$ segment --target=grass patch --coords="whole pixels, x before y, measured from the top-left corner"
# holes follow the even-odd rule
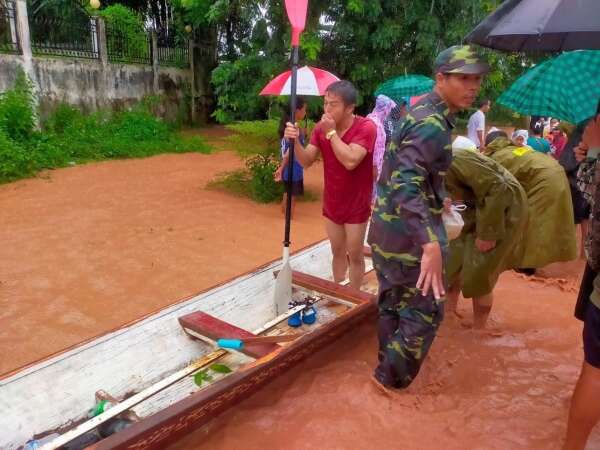
[[[237,196],[251,198],[250,187],[249,189],[250,175],[248,171],[244,169],[240,169],[234,171],[226,172],[218,174],[216,178],[207,184],[207,189],[218,190],[222,190]]]
[[[35,125],[36,119],[31,84],[22,72],[12,89],[0,95],[0,184],[35,175],[39,170],[63,167],[74,164],[111,159],[136,158],[146,157],[162,153],[181,153],[188,152],[211,153],[211,148],[200,136],[183,136],[172,126],[152,115],[143,102],[131,111],[116,112],[101,111],[86,115],[77,109],[65,104],[59,106],[42,125],[41,129],[36,129]]]

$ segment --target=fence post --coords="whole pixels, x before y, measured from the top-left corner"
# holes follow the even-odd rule
[[[102,67],[106,67],[108,63],[107,44],[106,29],[104,19],[100,17],[95,17],[96,24],[97,50]]]
[[[21,51],[24,71],[33,85],[33,96],[36,107],[39,105],[39,101],[40,87],[33,68],[31,41],[27,5],[26,0],[15,0],[15,9],[17,29],[17,33]],[[39,126],[39,118],[36,113],[35,118],[36,126]]]
[[[152,29],[151,34],[152,65],[153,73],[153,90],[155,95],[159,95],[159,72],[158,74],[159,66],[158,43],[157,33],[155,29]]]
[[[15,5],[16,21],[17,25],[16,29],[23,59],[26,67],[28,66],[32,69],[32,55],[30,33],[26,0],[15,0]]]
[[[195,44],[193,39],[189,39],[189,61],[191,73],[191,120],[192,124],[196,124],[197,120],[197,114],[196,105],[197,95],[195,73],[194,58],[194,54]]]

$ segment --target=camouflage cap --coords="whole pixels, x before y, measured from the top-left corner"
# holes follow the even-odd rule
[[[478,54],[473,46],[467,45],[455,45],[441,52],[437,57],[434,63],[434,73],[447,73],[470,74],[484,74],[489,72],[490,68],[486,61]]]

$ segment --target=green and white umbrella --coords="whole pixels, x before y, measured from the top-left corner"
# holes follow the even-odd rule
[[[434,83],[432,79],[422,75],[404,75],[386,81],[379,86],[375,92],[375,97],[378,95],[385,95],[391,98],[398,103],[402,102],[403,98],[424,94],[432,90]]]
[[[572,123],[577,124],[595,115],[600,97],[600,50],[580,50],[564,53],[537,65],[528,71],[513,83],[498,99],[498,103],[523,114],[555,117]]]

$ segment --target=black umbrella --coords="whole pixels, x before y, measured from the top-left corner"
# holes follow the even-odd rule
[[[499,50],[512,51],[562,51],[582,49],[600,49],[600,0],[506,0],[490,15],[485,19],[466,37],[466,41]]]

